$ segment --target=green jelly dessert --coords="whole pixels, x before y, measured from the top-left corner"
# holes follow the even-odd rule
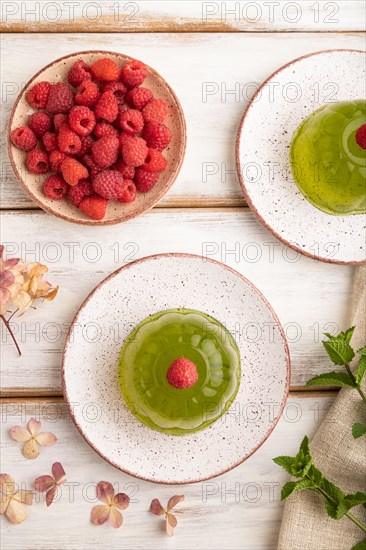
[[[366,213],[366,100],[356,100],[328,104],[323,106],[314,112],[301,123],[293,136],[290,148],[290,160],[293,177],[298,187],[305,197],[316,207],[330,214],[337,215],[345,215]]]
[[[124,399],[133,414],[144,424],[156,430],[173,435],[189,434],[208,427],[226,412],[235,398],[240,384],[240,355],[234,339],[228,330],[214,318],[199,311],[188,309],[172,309],[156,313],[141,322],[129,335],[122,346],[118,367],[119,382]]]

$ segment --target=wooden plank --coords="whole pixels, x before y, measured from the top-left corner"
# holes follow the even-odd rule
[[[242,550],[274,550],[279,531],[283,505],[280,501],[280,489],[289,476],[272,462],[272,458],[280,454],[295,455],[303,435],[313,436],[334,399],[334,394],[311,394],[306,397],[291,395],[276,429],[254,456],[233,470],[213,480],[180,487],[163,486],[139,480],[113,468],[91,449],[79,434],[68,415],[66,407],[61,400],[33,400],[19,401],[5,400],[1,403],[2,471],[11,475],[16,482],[31,488],[35,477],[49,473],[53,462],[60,461],[65,469],[67,481],[56,501],[47,510],[43,500],[37,500],[29,510],[29,519],[20,526],[13,526],[1,515],[2,545],[8,550],[39,548],[60,548],[60,543],[69,550],[100,548],[116,549],[121,548],[144,549],[181,548],[187,550],[220,548]],[[110,481],[115,487],[131,496],[131,504],[124,513],[124,524],[117,532],[108,526],[97,527],[90,524],[90,510],[95,504],[95,484],[102,479]],[[37,460],[28,461],[22,456],[20,445],[9,439],[8,430],[15,425],[24,425],[32,416],[41,419],[43,430],[52,431],[59,440],[54,447],[43,448]],[[185,500],[179,508],[178,525],[172,541],[163,533],[162,520],[147,513],[152,498],[159,498],[164,505],[173,494],[185,494]]]
[[[242,1],[212,2],[192,0],[179,0],[174,2],[151,0],[143,0],[119,2],[69,2],[65,0],[56,3],[45,0],[31,1],[15,3],[9,0],[2,0],[2,32],[234,32],[299,32],[308,31],[315,32],[364,30],[365,10],[365,3],[355,0],[337,0],[337,2],[304,0],[300,2],[278,1]]]
[[[285,329],[289,342],[292,361],[292,387],[304,386],[309,377],[329,369],[329,364],[320,340],[323,332],[347,329],[353,268],[317,262],[300,255],[281,244],[259,224],[248,209],[155,209],[149,213],[122,225],[93,228],[70,224],[39,211],[13,212],[4,213],[2,217],[2,239],[9,256],[20,256],[26,261],[39,261],[48,265],[50,270],[48,279],[53,283],[61,285],[59,295],[53,303],[42,304],[22,317],[13,317],[12,322],[24,354],[19,358],[12,343],[3,330],[1,390],[3,395],[61,394],[60,363],[65,337],[74,315],[89,292],[111,272],[130,261],[151,254],[177,251],[200,254],[228,264],[246,276],[260,289],[273,305]]]
[[[157,69],[175,89],[185,112],[188,130],[187,152],[181,172],[176,182],[159,205],[165,207],[202,206],[244,206],[244,201],[236,173],[234,153],[236,132],[247,101],[265,78],[279,67],[294,58],[318,50],[333,48],[364,48],[364,37],[357,34],[227,34],[140,34],[128,35],[118,34],[104,35],[90,34],[66,36],[62,34],[4,35],[2,39],[3,116],[1,120],[2,141],[1,160],[1,203],[3,208],[30,208],[35,207],[15,180],[6,152],[6,124],[13,104],[22,86],[35,73],[55,58],[72,52],[93,49],[102,49],[119,51],[141,59]],[[326,101],[326,90],[321,89],[319,101]],[[276,87],[274,94],[284,92]]]

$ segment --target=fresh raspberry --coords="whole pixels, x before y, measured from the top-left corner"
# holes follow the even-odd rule
[[[362,124],[358,129],[355,135],[355,138],[357,143],[362,149],[366,149],[366,124]]]
[[[51,132],[46,132],[42,137],[42,142],[46,151],[50,153],[51,152],[57,149],[58,149],[58,141],[57,136],[55,133]]]
[[[60,172],[60,166],[63,160],[67,158],[66,152],[65,154],[57,149],[51,152],[49,156],[50,167],[53,172],[58,173]]]
[[[72,86],[76,87],[80,85],[83,81],[87,80],[91,80],[92,76],[90,67],[82,60],[77,60],[73,65],[69,71],[68,76],[68,81]]]
[[[36,174],[43,174],[49,171],[49,161],[47,153],[39,149],[34,149],[28,152],[26,164],[29,171]]]
[[[153,121],[160,123],[163,123],[165,119],[168,114],[169,110],[165,100],[161,99],[154,99],[145,106],[142,111],[143,116],[146,123]]]
[[[151,190],[156,184],[161,174],[154,172],[149,172],[139,168],[135,171],[135,176],[134,180],[136,187],[139,192],[145,193]]]
[[[97,84],[89,80],[84,80],[78,87],[76,91],[75,100],[75,104],[86,106],[90,108],[94,107],[98,100],[100,96],[99,88],[98,88]]]
[[[136,137],[131,137],[125,141],[122,146],[122,157],[125,164],[131,166],[140,166],[143,164],[148,153],[148,149],[145,142],[142,138]]]
[[[106,136],[111,136],[118,137],[119,135],[118,129],[106,122],[98,122],[95,126],[93,131],[94,135],[97,139],[99,139]]]
[[[184,389],[192,387],[196,383],[198,379],[197,367],[194,363],[187,359],[182,357],[175,360],[170,366],[167,372],[167,379],[170,385],[177,389]]]
[[[69,157],[62,161],[61,166],[60,165],[62,175],[65,180],[69,185],[74,186],[78,184],[80,180],[88,178],[89,174],[87,168],[82,164],[75,159]]]
[[[88,134],[90,135],[80,137],[81,141],[81,148],[79,152],[78,152],[76,156],[82,158],[85,154],[89,153],[93,144],[95,140],[91,134]]]
[[[95,107],[94,111],[95,117],[103,119],[110,123],[114,121],[117,117],[118,113],[118,106],[117,101],[113,93],[108,91],[102,93]]]
[[[135,173],[135,168],[132,166],[128,166],[124,163],[122,159],[120,159],[114,164],[113,169],[117,170],[122,174],[125,179],[129,180],[133,180]]]
[[[37,137],[41,137],[47,132],[51,130],[52,126],[52,120],[48,114],[44,112],[39,111],[32,114],[30,118],[28,123],[30,128],[34,133]]]
[[[82,161],[83,162],[86,167],[87,165],[91,177],[95,177],[102,169],[101,167],[94,162],[91,156],[87,154],[83,156]]]
[[[118,106],[118,113],[116,122],[118,122],[119,119],[121,115],[125,112],[129,110],[129,108],[127,104],[123,104],[119,103]],[[119,124],[116,125],[119,126]]]
[[[98,81],[112,81],[119,80],[120,74],[120,68],[116,62],[109,58],[103,58],[94,62],[91,66],[91,72],[94,79]]]
[[[140,111],[133,109],[129,109],[122,114],[119,119],[119,124],[122,129],[127,133],[131,135],[134,135],[141,132],[144,126],[144,120],[142,115]]]
[[[168,127],[155,121],[151,121],[146,124],[144,128],[142,133],[142,137],[146,140],[148,147],[154,148],[160,151],[164,150],[169,144],[172,138],[172,133]]]
[[[27,93],[26,98],[28,102],[33,108],[38,109],[44,109],[46,106],[50,90],[52,86],[49,82],[43,81],[34,85]]]
[[[76,154],[80,152],[81,148],[81,140],[79,136],[74,132],[71,129],[66,123],[60,127],[58,138],[58,145],[60,150],[65,153],[70,154]]]
[[[33,131],[27,126],[20,126],[11,132],[11,141],[16,147],[25,151],[29,151],[35,148],[37,144],[37,139]]]
[[[119,139],[121,150],[122,148],[122,146],[132,137],[131,135],[126,133],[127,132],[123,132],[119,135]]]
[[[117,137],[111,136],[106,136],[101,138],[93,144],[91,150],[93,161],[98,165],[103,168],[107,168],[116,162],[118,158],[119,148],[119,141]]]
[[[88,180],[82,180],[75,186],[69,188],[68,195],[70,202],[76,206],[79,206],[81,201],[84,196],[89,196],[94,194],[93,188],[91,182]]]
[[[133,60],[128,63],[122,68],[121,78],[123,83],[129,88],[132,88],[141,85],[145,79],[147,75],[147,69],[145,65],[140,61],[136,60]]]
[[[156,150],[158,149],[149,148],[147,156],[144,163],[141,168],[146,171],[151,172],[161,172],[165,170],[167,165],[167,161],[160,151]]]
[[[72,90],[69,85],[63,82],[58,82],[52,86],[49,92],[46,108],[47,111],[52,114],[63,113],[67,113],[71,108],[74,104],[74,96]]]
[[[45,194],[49,199],[59,200],[65,197],[68,191],[69,186],[60,175],[51,175],[44,181],[43,188]]]
[[[122,194],[121,198],[119,200],[124,203],[129,203],[134,201],[135,200],[137,191],[134,182],[131,180],[124,180],[124,185],[125,183],[126,187]]]
[[[58,133],[61,126],[64,124],[68,122],[68,117],[66,114],[60,113],[55,115],[54,116],[53,121],[55,132]]]
[[[81,136],[86,136],[92,132],[96,123],[95,116],[93,112],[89,108],[85,106],[75,106],[70,110],[69,115],[69,124],[72,130]]]
[[[91,196],[82,198],[82,199],[79,205],[80,210],[90,217],[97,220],[102,220],[104,217],[106,212],[108,201],[105,199],[96,195]]]
[[[116,200],[121,199],[122,195],[125,190],[127,186],[121,173],[115,170],[102,170],[93,180],[93,188],[96,193],[102,197],[109,200]]]
[[[125,96],[127,89],[122,82],[108,82],[103,86],[102,90],[103,92],[107,91],[111,91],[114,95],[116,99],[118,104],[124,104]]]
[[[145,107],[149,101],[153,99],[153,95],[150,89],[145,88],[141,87],[136,87],[129,91],[127,95],[126,94],[126,99],[132,106],[140,111]]]

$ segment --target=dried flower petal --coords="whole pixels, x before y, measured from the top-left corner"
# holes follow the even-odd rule
[[[173,536],[173,532],[175,527],[176,527],[177,523],[176,517],[171,513],[167,513],[166,516],[166,532],[168,536]]]
[[[55,482],[54,478],[48,475],[44,475],[39,477],[35,479],[34,486],[35,490],[39,492],[43,492],[48,490],[52,487],[54,486]]]
[[[31,505],[33,501],[33,492],[28,490],[16,490],[14,480],[8,474],[0,474],[0,497],[1,495],[0,513],[5,514],[9,521],[15,524],[18,524],[24,521],[28,517],[25,505]]]
[[[41,426],[41,422],[36,420],[35,418],[31,418],[28,423],[28,428],[30,433],[33,437],[37,436],[40,432]]]
[[[37,443],[38,443],[43,446],[50,446],[54,445],[57,441],[56,437],[53,433],[49,432],[42,432],[37,435],[35,439],[36,439]]]
[[[58,482],[66,475],[61,463],[57,462],[52,465],[52,473],[57,484],[57,482]]]
[[[154,514],[155,515],[162,516],[160,515],[165,515],[166,511],[165,510],[158,499],[153,499],[150,506],[150,512]]]
[[[178,495],[170,498],[167,505],[167,510],[168,512],[174,508],[177,504],[185,500],[183,495]]]
[[[19,524],[26,520],[28,516],[25,506],[20,502],[12,498],[9,502],[5,513],[10,522],[14,524]]]
[[[178,503],[184,500],[184,495],[177,495],[170,498],[167,505],[167,509],[165,510],[158,499],[153,499],[150,506],[150,512],[156,515],[160,516],[165,515],[166,520],[165,523],[166,532],[168,536],[172,536],[174,529],[177,525],[177,520],[175,515],[170,512]]]
[[[108,519],[109,517],[109,506],[105,505],[97,505],[91,509],[91,523],[98,525],[104,524]]]
[[[119,510],[124,510],[129,506],[130,498],[124,493],[118,493],[117,496],[111,483],[107,481],[101,481],[97,484],[96,491],[98,499],[105,503],[104,504],[95,506],[91,511],[91,522],[96,525],[100,525],[104,523],[108,520],[113,528],[119,528],[123,522],[123,516]]]
[[[35,439],[31,439],[25,443],[23,447],[22,452],[25,457],[29,459],[34,459],[38,457],[39,453],[39,448],[37,443]]]
[[[56,494],[57,490],[57,485],[55,485],[49,489],[46,494],[46,504],[48,508],[52,503]]]
[[[29,440],[30,438],[30,434],[28,430],[21,426],[15,426],[9,430],[9,434],[12,439],[18,442],[24,442]]]
[[[97,498],[103,502],[107,504],[111,504],[115,492],[113,487],[112,484],[106,481],[100,481],[97,485],[96,490]]]
[[[27,490],[20,490],[14,494],[13,498],[22,503],[27,505],[31,505],[33,502],[33,497],[34,495],[33,491]]]
[[[109,517],[110,522],[113,528],[120,528],[123,522],[123,517],[121,513],[117,508],[113,507],[111,507]]]
[[[118,509],[123,510],[128,508],[130,502],[130,498],[127,494],[123,493],[119,493],[113,498],[113,503]]]

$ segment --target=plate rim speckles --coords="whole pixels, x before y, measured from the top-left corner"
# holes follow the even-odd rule
[[[211,479],[236,467],[252,455],[267,439],[280,419],[288,397],[291,371],[289,349],[285,334],[277,315],[268,301],[252,282],[240,273],[223,263],[194,254],[182,253],[166,253],[143,257],[123,266],[112,273],[100,283],[94,289],[83,302],[73,320],[66,340],[62,358],[62,382],[64,398],[76,427],[80,433],[92,448],[103,458],[118,469],[137,478],[157,483],[178,485],[197,482]],[[254,294],[256,299],[260,302],[269,319],[275,326],[275,330],[279,338],[279,346],[281,357],[281,377],[279,393],[281,397],[278,402],[279,407],[277,414],[265,421],[264,434],[247,453],[234,463],[215,465],[215,468],[206,475],[198,475],[193,471],[174,479],[165,475],[159,469],[160,479],[136,470],[132,464],[127,467],[118,463],[101,448],[100,441],[96,444],[86,432],[85,419],[76,411],[75,404],[70,394],[75,390],[71,384],[77,384],[68,371],[72,370],[72,366],[68,365],[68,361],[72,360],[72,346],[77,345],[77,339],[73,338],[76,325],[81,326],[78,322],[84,311],[98,295],[105,285],[113,284],[113,279],[121,275],[126,275],[126,270],[131,270],[143,268],[154,270],[154,262],[174,261],[181,263],[187,262],[194,266],[193,262],[199,262],[209,266],[200,269],[218,269],[223,276],[238,278],[238,284],[245,285],[249,292]],[[139,423],[139,428],[153,432],[158,438],[165,439],[166,435],[155,431]],[[170,436],[171,440],[179,441],[193,436]],[[204,432],[198,432],[193,435],[199,439],[199,434]],[[122,342],[118,342],[118,350],[119,352]],[[129,289],[126,293],[131,293],[134,289]],[[271,382],[268,377],[268,388]],[[206,286],[206,280],[201,283]],[[165,276],[169,276],[169,269]],[[171,305],[176,308],[176,303]],[[115,369],[117,373],[117,363]]]
[[[252,211],[265,228],[271,232],[275,237],[295,251],[313,259],[319,261],[341,265],[362,265],[366,263],[366,257],[354,259],[343,259],[340,257],[328,257],[320,252],[316,254],[294,242],[290,239],[291,233],[291,229],[287,231],[286,236],[282,235],[279,226],[283,220],[279,215],[277,223],[273,220],[265,206],[260,201],[261,195],[263,198],[263,191],[261,190],[256,194],[255,186],[250,186],[250,182],[244,180],[242,168],[243,164],[243,155],[241,151],[244,147],[245,139],[244,135],[246,122],[258,105],[260,108],[260,102],[256,103],[263,91],[264,87],[289,68],[302,63],[310,58],[314,58],[326,54],[337,54],[346,52],[354,54],[361,54],[365,55],[366,51],[354,49],[341,48],[339,49],[329,49],[313,52],[294,59],[283,65],[271,74],[261,85],[256,91],[246,107],[243,114],[237,131],[235,148],[236,166],[239,181],[243,194],[248,205]],[[314,216],[321,217],[325,213],[312,206]],[[298,191],[294,183],[291,199],[293,199]],[[260,133],[259,130],[256,136],[256,146],[258,146]],[[263,141],[269,143],[270,136],[263,136]],[[319,104],[309,111],[307,114],[309,114],[321,105]],[[341,216],[333,216],[326,214],[331,218],[347,218]],[[283,192],[279,196],[281,200],[285,197]],[[307,101],[311,104],[311,98],[307,97]],[[356,216],[361,220],[362,214]],[[355,216],[346,216],[349,218],[355,218]],[[300,117],[298,124],[303,120]],[[255,114],[259,119],[260,115]],[[273,113],[277,112],[274,108]],[[363,238],[361,233],[360,240]],[[363,219],[365,223],[364,215]]]
[[[95,49],[75,52],[61,57],[54,60],[42,68],[28,81],[19,94],[12,109],[7,126],[7,151],[11,166],[18,182],[24,190],[38,206],[49,213],[67,221],[81,225],[100,226],[122,223],[132,219],[152,209],[166,193],[177,179],[185,157],[187,138],[186,122],[183,109],[177,96],[166,80],[154,69],[145,63],[148,73],[148,78],[152,79],[153,86],[161,88],[173,106],[177,116],[172,124],[173,139],[167,150],[168,169],[166,175],[162,174],[162,180],[147,194],[143,194],[139,205],[137,200],[132,203],[119,204],[114,207],[118,213],[111,215],[107,212],[105,218],[101,220],[90,219],[78,209],[64,200],[60,201],[53,201],[42,195],[39,191],[32,188],[36,186],[37,175],[30,173],[24,165],[24,152],[15,148],[10,139],[11,132],[19,124],[14,124],[14,120],[23,119],[22,111],[26,108],[30,111],[31,107],[27,105],[26,95],[31,86],[41,80],[44,74],[74,60],[83,59],[86,63],[107,56],[125,63],[135,59],[123,53],[106,50]],[[169,150],[174,143],[178,155],[172,159],[172,165],[169,164]],[[31,182],[27,184],[22,174],[22,169]],[[57,209],[55,203],[61,203],[61,207]],[[47,173],[40,176],[45,178]]]

